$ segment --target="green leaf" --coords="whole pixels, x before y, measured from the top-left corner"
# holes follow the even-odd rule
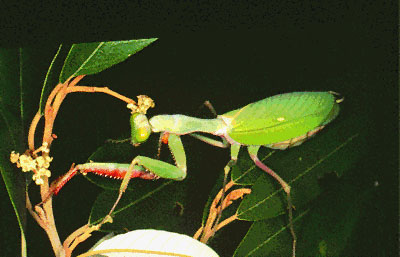
[[[59,81],[62,83],[66,81],[71,76],[75,77],[81,75],[86,75],[98,73],[108,68],[125,60],[132,55],[140,51],[153,42],[157,40],[155,37],[150,39],[146,39],[122,41],[101,42],[74,44],[71,48],[65,61],[64,66],[61,72]]]
[[[341,187],[327,192],[320,197],[311,208],[305,210],[297,211],[297,217],[294,218],[294,228],[298,239],[297,241],[296,254],[299,256],[347,256],[343,252],[352,234],[362,209],[361,208],[370,198],[375,189],[366,190],[355,187],[351,181],[344,182]],[[267,219],[254,222],[244,238],[236,250],[234,256],[290,256],[292,249],[292,238],[288,228],[286,217],[277,217],[272,219]]]
[[[181,216],[185,213],[184,208],[186,205],[186,188],[183,182],[165,181],[160,182],[152,181],[148,182],[140,180],[130,181],[134,186],[133,190],[125,192],[121,200],[113,214],[113,223],[104,225],[102,229],[108,231],[108,230],[119,231],[123,228],[128,228],[129,230],[141,228],[150,228],[168,230],[176,230],[180,227],[183,220]],[[106,190],[98,196],[92,208],[91,214],[89,219],[90,223],[99,222],[110,210],[116,199],[118,192]]]
[[[288,231],[287,222],[281,217],[276,217],[276,218],[265,220],[255,221],[238,247],[235,251],[234,256],[238,256],[242,257],[247,256],[292,256],[292,237]],[[293,222],[296,224],[308,213],[308,209],[300,214]]]
[[[340,189],[336,191],[332,191],[325,195],[325,199],[322,199],[322,202],[313,208],[311,212],[302,220],[302,225],[296,229],[301,233],[298,242],[298,251],[299,256],[346,256],[343,252],[352,234],[359,219],[362,207],[371,196],[374,190],[361,191],[355,187],[351,183],[343,184]]]
[[[21,67],[23,66],[22,49],[0,49],[0,81],[2,90],[0,92],[0,138],[2,139],[0,145],[0,171],[3,179],[10,199],[16,214],[21,233],[22,247],[26,246],[25,239],[26,214],[25,203],[25,176],[15,167],[10,162],[9,158],[11,151],[23,152],[23,113],[24,107],[21,102],[24,83]],[[26,249],[23,248],[21,253],[26,255]]]
[[[364,124],[358,118],[350,117],[346,119],[339,119],[334,123],[312,139],[301,146],[277,153],[272,156],[268,159],[267,165],[283,178],[291,187],[291,193],[294,206],[301,207],[311,200],[316,198],[321,192],[321,187],[317,181],[326,174],[333,173],[339,177],[355,163],[360,158],[363,148],[363,140],[360,135],[362,128],[351,124]],[[266,174],[258,178],[252,189],[252,193],[245,198],[241,204],[237,212],[240,219],[247,220],[257,220],[271,218],[285,213],[286,199],[286,195],[280,186],[279,183]],[[263,172],[259,168],[256,172]]]
[[[58,78],[63,64],[63,60],[62,56],[65,56],[67,47],[63,47],[63,45],[59,45],[58,49],[53,58],[48,69],[43,83],[39,104],[39,111],[42,115],[48,97],[51,91],[58,83]]]

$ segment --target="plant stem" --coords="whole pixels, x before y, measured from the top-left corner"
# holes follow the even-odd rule
[[[35,147],[34,142],[34,137],[37,125],[39,121],[42,116],[40,113],[41,112],[37,112],[34,117],[32,121],[29,129],[28,138],[28,145],[30,150],[33,151],[34,151]]]
[[[52,206],[52,197],[49,188],[49,182],[47,177],[42,178],[44,182],[40,187],[40,192],[43,206],[36,205],[34,211],[28,195],[26,195],[26,207],[33,217],[45,231],[49,238],[54,252],[57,257],[61,257],[70,256],[74,248],[81,242],[90,236],[90,233],[95,230],[99,229],[100,226],[93,226],[85,225],[73,233],[67,239],[63,247],[56,228]],[[61,104],[67,95],[70,92],[105,93],[110,95],[127,103],[136,103],[131,99],[119,94],[105,87],[99,87],[77,86],[77,83],[86,75],[82,75],[75,78],[70,78],[66,81],[57,85],[50,94],[45,104],[44,115],[45,122],[42,141],[42,146],[46,141],[49,150],[53,140],[52,133],[54,122]],[[35,145],[34,140],[36,129],[42,115],[37,111],[30,125],[28,136],[28,144],[29,148],[33,153],[35,150]],[[42,152],[42,156],[48,156],[49,154],[45,152]]]
[[[67,93],[76,92],[96,93],[97,92],[104,93],[110,95],[127,103],[135,103],[135,101],[116,92],[111,90],[107,87],[96,87],[80,86],[76,86],[74,87],[70,87],[67,89]]]
[[[219,230],[223,227],[227,225],[238,218],[236,213],[235,214],[221,222],[218,221],[217,216],[221,216],[224,209],[231,205],[233,201],[243,197],[245,195],[251,193],[251,189],[247,188],[241,188],[233,190],[222,199],[224,192],[226,192],[235,184],[232,180],[223,187],[215,197],[211,205],[208,217],[205,226],[203,225],[198,229],[193,237],[194,239],[198,239],[201,235],[200,242],[207,243],[210,238],[214,236],[215,232]]]

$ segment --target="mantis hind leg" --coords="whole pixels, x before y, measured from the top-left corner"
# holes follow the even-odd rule
[[[279,182],[286,194],[287,194],[289,223],[290,231],[292,235],[293,239],[293,249],[292,247],[293,256],[295,256],[295,252],[297,239],[293,226],[293,207],[291,200],[290,191],[291,193],[291,188],[281,177],[259,160],[257,154],[260,147],[261,146],[248,146],[248,151],[251,158],[258,167],[266,172]]]

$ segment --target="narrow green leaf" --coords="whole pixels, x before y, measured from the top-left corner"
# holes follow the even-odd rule
[[[22,120],[23,110],[23,106],[21,102],[22,96],[22,87],[21,83],[22,79],[20,70],[22,66],[21,61],[21,49],[0,49],[0,82],[1,86],[0,95],[0,138],[2,139],[0,145],[0,171],[6,187],[10,199],[16,214],[21,233],[22,246],[26,246],[25,239],[26,214],[25,203],[25,176],[11,164],[9,158],[11,151],[23,152],[23,125]],[[22,249],[22,255],[26,254],[26,249]]]
[[[65,51],[66,47],[65,46],[64,48],[62,44],[60,44],[57,51],[54,56],[47,71],[43,84],[39,103],[39,111],[42,115],[43,113],[44,107],[46,103],[46,101],[52,89],[57,85],[58,81],[58,77],[60,73],[62,66],[63,58],[61,57]]]
[[[360,120],[356,121],[353,117],[343,120],[339,120],[323,132],[301,146],[278,153],[269,158],[267,165],[282,177],[291,187],[291,193],[294,205],[298,207],[304,206],[309,201],[316,198],[321,192],[321,188],[317,180],[330,172],[340,176],[353,165],[360,158],[363,147],[363,141],[360,135],[362,129],[351,124],[363,124]],[[252,193],[243,200],[237,212],[240,219],[249,220],[257,220],[275,217],[286,212],[286,195],[283,191],[278,182],[274,180],[265,173],[263,177],[259,177],[252,189]],[[264,172],[258,169],[257,172]]]
[[[150,39],[146,39],[122,41],[101,42],[74,44],[71,48],[69,53],[66,59],[59,79],[61,83],[65,82],[70,76],[86,75],[98,73],[108,68],[125,60],[132,55],[138,52],[153,42],[157,40],[155,37]]]

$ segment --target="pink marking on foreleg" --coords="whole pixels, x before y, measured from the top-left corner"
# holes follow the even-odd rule
[[[78,165],[76,166],[72,165],[69,171],[65,174],[53,182],[52,182],[51,186],[49,190],[49,195],[46,197],[45,202],[52,194],[57,195],[63,186],[78,173],[78,170],[85,175],[88,173],[93,173],[100,176],[110,177],[116,179],[120,179],[122,180],[125,176],[128,170],[128,165],[125,167],[118,167],[107,165],[103,163],[87,163],[89,164]],[[132,173],[131,178],[139,178],[143,179],[150,180],[158,179],[159,177],[152,173],[146,171],[140,170],[134,170]]]
[[[84,174],[87,173],[93,173],[97,175],[102,176],[108,177],[116,179],[120,179],[122,180],[125,176],[128,170],[128,167],[124,168],[121,167],[117,168],[112,168],[99,165],[100,166],[93,165],[92,167],[84,168],[85,169],[80,169],[80,172]],[[132,175],[131,173],[131,178],[139,178],[149,180],[157,179],[160,178],[156,175],[152,173],[145,171],[137,170],[133,170]]]
[[[58,193],[65,184],[73,177],[77,174],[78,170],[73,164],[71,167],[71,168],[67,173],[60,177],[51,184],[50,191],[52,194],[57,195]]]

